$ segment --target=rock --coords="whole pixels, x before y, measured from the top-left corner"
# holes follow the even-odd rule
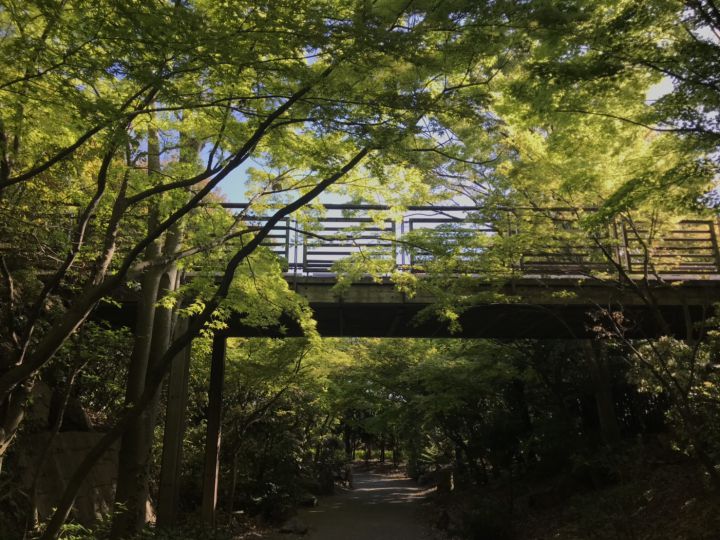
[[[280,533],[287,534],[293,534],[304,535],[308,532],[309,528],[307,525],[298,518],[292,518],[283,525],[280,529]]]

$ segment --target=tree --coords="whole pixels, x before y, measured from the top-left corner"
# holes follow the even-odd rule
[[[504,4],[437,6],[431,2],[343,5],[328,1],[217,4],[213,2],[132,4],[74,2],[11,5],[1,11],[3,55],[17,60],[3,67],[2,90],[8,98],[2,116],[2,175],[0,182],[2,213],[23,218],[2,220],[13,258],[5,257],[3,295],[5,361],[0,378],[3,425],[1,448],[4,452],[21,422],[22,408],[36,373],[84,322],[102,298],[112,295],[125,281],[233,238],[250,237],[229,260],[223,279],[194,322],[157,363],[157,374],[145,376],[145,388],[107,440],[118,436],[133,416],[150,403],[171,356],[206,324],[230,292],[234,270],[258,247],[272,226],[289,213],[299,209],[341,179],[369,175],[382,181],[381,170],[403,166],[432,181],[432,170],[456,156],[437,151],[432,142],[438,135],[448,136],[471,116],[483,115],[488,85],[515,38],[504,30]],[[235,220],[223,232],[184,246],[154,263],[140,258],[198,212],[212,190],[252,157],[267,170],[254,175],[251,197],[256,210],[277,209],[260,231]],[[70,234],[23,243],[39,226],[53,227],[60,207],[70,209]],[[179,146],[198,144],[203,163],[198,169],[177,159]],[[67,494],[46,536],[54,535],[72,497]],[[36,212],[40,201],[53,215],[43,217]],[[157,216],[137,227],[146,212]],[[49,116],[58,120],[50,126],[44,119]]]

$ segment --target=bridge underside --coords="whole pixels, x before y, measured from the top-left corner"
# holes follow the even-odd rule
[[[334,305],[312,304],[318,331],[324,337],[344,337],[489,338],[505,340],[522,339],[578,339],[594,337],[598,335],[590,308],[534,305],[484,305],[470,308],[459,317],[459,329],[451,330],[449,324],[430,313],[421,313],[423,306],[397,306],[390,309],[385,305],[354,304]],[[227,337],[298,337],[302,335],[298,325],[286,318],[279,327],[256,328],[243,325],[241,320],[233,321],[227,333]],[[648,311],[641,308],[634,308],[626,313],[633,325],[626,333],[627,337],[638,338],[659,336],[665,334]],[[669,325],[671,334],[684,339],[687,333],[686,312],[680,307],[663,307],[662,312]],[[706,318],[707,311],[698,306],[691,306],[688,313],[692,320],[697,322]]]
[[[591,307],[519,304],[515,305],[504,304],[482,305],[470,308],[459,317],[459,329],[452,330],[447,322],[441,320],[431,312],[421,313],[426,306],[416,304],[391,306],[380,304],[348,304],[311,304],[317,323],[318,332],[325,337],[388,337],[443,338],[489,338],[506,340],[517,339],[576,339],[596,337],[598,334]],[[230,337],[297,337],[302,335],[298,326],[289,320],[283,320],[282,327],[264,328],[254,328],[243,325],[241,320],[234,320],[226,334]],[[659,336],[667,333],[662,331],[649,310],[634,306],[624,312],[632,325],[625,334],[629,337],[638,338]],[[695,323],[707,317],[708,311],[699,306],[690,306],[688,312],[680,307],[664,306],[661,310],[672,334],[683,339],[687,334],[686,313]]]
[[[360,281],[339,294],[334,288],[335,277],[290,279],[291,286],[307,300],[314,313],[320,335],[327,337],[430,337],[520,339],[577,339],[597,336],[598,314],[601,310],[622,311],[628,337],[639,338],[654,337],[667,334],[653,311],[629,288],[620,289],[612,285],[592,280],[567,279],[523,279],[504,286],[501,291],[511,298],[510,302],[482,303],[461,311],[458,329],[454,329],[433,311],[434,298],[427,296],[408,297],[396,291],[391,282]],[[690,326],[713,316],[713,304],[720,301],[720,280],[694,280],[653,287],[654,298],[671,334],[684,339]],[[277,327],[255,328],[244,324],[240,315],[229,322],[227,337],[298,337],[302,331],[295,322],[286,317]],[[120,309],[105,305],[97,316],[118,325],[134,326],[134,302],[126,302]]]
[[[603,310],[623,312],[626,336],[635,338],[652,337],[666,334],[653,309],[644,304],[637,292],[594,281],[573,279],[540,280],[524,279],[505,286],[500,290],[511,300],[507,302],[481,303],[461,311],[458,327],[454,329],[433,311],[434,299],[426,296],[410,298],[396,291],[391,282],[375,283],[371,281],[356,283],[340,295],[334,291],[335,280],[312,278],[293,283],[295,290],[307,299],[314,313],[319,333],[327,337],[432,337],[522,339],[577,339],[597,336],[599,323],[605,322],[598,314]],[[699,280],[653,287],[657,308],[671,333],[678,337],[686,337],[690,325],[706,320],[713,314],[713,303],[720,301],[720,281]],[[231,322],[228,335],[236,337],[267,336],[301,336],[299,328],[289,320],[282,321],[283,331],[278,328],[253,328],[243,325],[240,317]]]
[[[667,334],[658,321],[653,311],[629,288],[621,289],[601,282],[572,279],[539,280],[525,279],[507,285],[500,290],[510,298],[508,302],[480,303],[461,311],[458,329],[451,329],[450,324],[433,312],[434,298],[422,295],[411,298],[397,292],[391,282],[376,283],[369,280],[356,283],[340,294],[334,289],[335,277],[321,278],[314,277],[291,281],[291,286],[308,301],[314,313],[318,331],[323,337],[437,337],[515,339],[573,339],[597,336],[598,314],[601,310],[622,311],[627,329],[626,336],[636,338],[654,337]],[[671,334],[682,339],[688,336],[688,329],[713,316],[713,304],[720,301],[720,280],[698,280],[653,287],[659,310]],[[298,325],[286,316],[277,327],[259,328],[244,325],[241,315],[230,320],[227,335],[231,337],[297,337],[303,335]],[[125,301],[120,308],[104,304],[95,317],[119,325],[135,328],[135,301]]]

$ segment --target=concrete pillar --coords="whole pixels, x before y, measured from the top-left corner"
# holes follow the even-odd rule
[[[219,471],[219,460],[221,437],[222,399],[225,363],[226,343],[226,336],[216,335],[213,341],[209,394],[205,459],[201,513],[203,521],[211,527],[215,527]]]
[[[191,353],[191,346],[187,346],[173,361],[169,377],[168,387],[166,417],[163,440],[161,468],[158,501],[157,524],[162,527],[169,527],[175,524],[177,520],[178,499],[179,493],[179,481],[182,465],[182,448],[186,425],[186,409],[187,405],[189,372]],[[177,321],[175,334],[179,335],[187,331],[188,319],[183,318]]]

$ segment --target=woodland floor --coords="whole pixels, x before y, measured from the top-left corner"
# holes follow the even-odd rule
[[[298,538],[309,540],[417,540],[436,538],[423,516],[425,500],[428,490],[419,486],[413,481],[400,473],[376,469],[368,471],[355,471],[352,489],[339,488],[336,495],[320,498],[319,503],[316,507],[301,510],[295,520],[309,527],[308,533],[304,535],[274,533],[263,538],[270,540],[294,540]]]
[[[586,483],[572,483],[567,476],[561,475],[539,482],[517,482],[513,489],[509,489],[507,481],[489,485],[472,493],[460,491],[445,495],[432,494],[427,519],[433,524],[443,512],[449,514],[451,523],[449,534],[450,538],[476,538],[526,540],[720,540],[720,496],[708,490],[704,476],[697,464],[686,459],[671,457],[665,460],[654,459],[643,463],[631,462],[618,468],[620,477],[601,486],[591,487]],[[463,517],[475,513],[473,532],[461,532]]]
[[[353,489],[337,488],[334,496],[320,497],[317,507],[301,509],[293,521],[308,530],[306,534],[290,534],[258,529],[246,535],[236,536],[237,540],[428,540],[477,538],[499,540],[720,540],[720,496],[710,493],[697,464],[676,455],[649,457],[646,452],[641,462],[630,460],[617,468],[621,476],[603,485],[593,487],[584,482],[570,482],[566,474],[540,481],[518,481],[511,490],[503,480],[469,492],[457,490],[450,494],[443,494],[419,485],[400,472],[376,467],[369,470],[356,469]],[[435,527],[444,522],[443,531]]]

